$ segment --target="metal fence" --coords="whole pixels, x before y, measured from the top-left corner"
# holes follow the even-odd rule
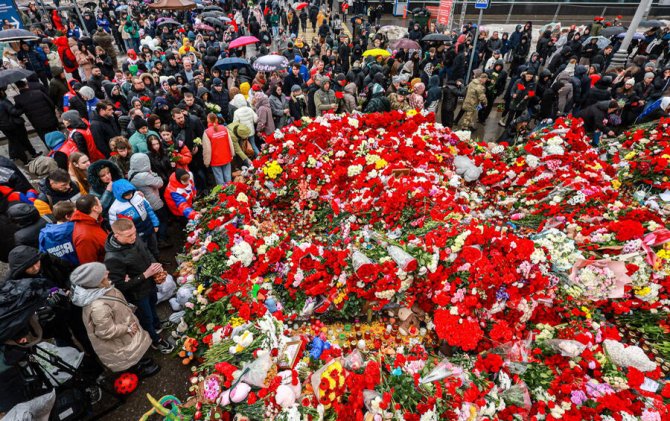
[[[496,23],[513,23],[519,21],[519,17],[523,17],[529,20],[561,21],[579,25],[592,22],[594,16],[601,16],[612,17],[621,15],[624,23],[629,22],[637,9],[640,0],[622,0],[600,1],[578,0],[537,1],[515,0],[491,0],[491,6],[485,11],[487,22]],[[453,17],[457,21],[465,8],[466,20],[475,20],[479,10],[474,8],[474,0],[458,0],[453,2]],[[647,16],[657,18],[670,17],[670,0],[659,0],[650,9]],[[407,2],[407,11],[426,6],[433,10],[439,6],[440,0],[411,1]],[[385,5],[389,14],[394,12],[394,3]]]

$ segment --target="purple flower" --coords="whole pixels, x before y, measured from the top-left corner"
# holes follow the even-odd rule
[[[578,405],[583,405],[588,399],[588,398],[585,393],[581,390],[576,390],[571,392],[571,400],[573,404]]]

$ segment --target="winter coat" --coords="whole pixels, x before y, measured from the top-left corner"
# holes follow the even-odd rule
[[[109,273],[109,278],[113,283],[115,287],[119,289],[129,302],[136,302],[154,292],[155,286],[153,278],[146,279],[142,274],[155,260],[143,241],[137,239],[132,245],[120,244],[116,239],[113,233],[109,235],[105,244],[105,265]]]
[[[121,135],[121,130],[119,125],[115,118],[116,117],[107,118],[100,116],[97,112],[93,114],[90,123],[90,128],[97,148],[105,157],[109,157],[111,153],[109,142],[111,138]]]
[[[466,111],[475,111],[480,104],[484,106],[487,104],[486,93],[486,89],[478,77],[470,82],[467,89],[465,98],[463,102],[462,109]]]
[[[601,101],[608,101],[612,98],[610,90],[603,84],[599,81],[590,89],[584,98],[583,107],[588,107]]]
[[[14,103],[17,109],[23,112],[34,127],[38,130],[49,131],[56,130],[58,126],[58,120],[55,113],[55,105],[46,93],[38,90],[23,89],[18,95],[14,97]]]
[[[156,173],[152,172],[150,160],[147,154],[143,153],[136,153],[131,156],[130,163],[130,168],[128,176],[128,180],[140,191],[144,194],[145,199],[149,202],[154,211],[161,209],[164,205],[160,195],[160,191],[163,186],[163,181]]]
[[[7,279],[40,278],[48,279],[53,284],[63,289],[70,289],[69,277],[74,267],[71,263],[47,253],[40,253],[38,249],[33,247],[22,245],[18,245],[9,253],[9,274]],[[41,263],[40,272],[35,275],[28,275],[25,271],[39,261]]]
[[[56,152],[62,152],[68,157],[74,152],[78,152],[79,150],[77,145],[73,139],[69,137],[65,137],[62,132],[54,131],[55,132],[50,132],[45,135],[45,142],[50,150],[48,156],[53,157]]]
[[[290,115],[293,120],[300,120],[303,116],[307,115],[307,105],[304,97],[298,98],[291,97],[288,104],[289,108]]]
[[[112,162],[117,165],[117,166],[121,171],[124,177],[126,177],[128,173],[130,165],[130,157],[132,156],[130,150],[127,156],[123,157],[117,153],[111,155],[109,159]]]
[[[192,179],[189,181],[189,185],[183,185],[180,180],[177,179],[174,172],[170,177],[168,186],[165,190],[164,195],[165,202],[173,215],[182,216],[188,219],[193,219],[197,213],[194,211],[192,202],[196,194],[195,186]]]
[[[117,67],[117,53],[113,36],[101,29],[100,29],[94,33],[92,39],[95,44],[100,46],[111,59],[113,65],[115,70]]]
[[[129,138],[129,142],[132,148],[132,153],[148,153],[149,149],[147,143],[147,136],[154,135],[160,139],[159,135],[155,132],[150,130],[145,134],[143,134],[137,131]]]
[[[105,159],[105,154],[101,152],[98,148],[92,133],[90,129],[90,125],[85,121],[79,118],[72,122],[72,124],[68,129],[68,137],[72,139],[77,145],[78,149],[89,157],[91,162],[95,162],[102,159]]]
[[[23,126],[25,126],[25,121],[21,118],[22,112],[13,105],[7,98],[3,98],[0,102],[0,130],[14,130]]]
[[[391,105],[388,99],[384,94],[384,92],[380,92],[382,93],[377,93],[373,94],[364,111],[365,113],[382,112],[387,112],[391,110]]]
[[[72,73],[77,70],[78,66],[76,58],[74,54],[70,48],[68,40],[66,36],[62,36],[54,39],[53,43],[57,46],[57,51],[63,65],[64,70],[68,73]],[[66,56],[67,60],[64,59]],[[66,65],[66,63],[71,65]]]
[[[443,91],[442,110],[445,111],[451,111],[453,112],[456,108],[458,103],[458,99],[465,96],[467,87],[465,85],[461,84],[459,88],[454,81],[449,81]]]
[[[281,97],[274,94],[269,96],[269,102],[274,122],[276,128],[280,128],[285,126],[287,122],[287,117],[285,113],[284,115],[284,110],[289,108],[288,100],[286,98],[282,93]]]
[[[69,92],[66,82],[61,79],[57,78],[53,78],[49,84],[49,92],[48,96],[58,109],[62,111],[63,109],[63,98],[65,94]]]
[[[331,89],[325,91],[321,88],[316,91],[314,96],[316,116],[320,116],[324,114],[324,112],[329,111],[335,112],[336,108],[334,109],[330,107],[334,104],[337,104],[337,99],[333,90]]]
[[[269,135],[273,133],[275,129],[275,126],[272,113],[270,106],[269,100],[267,96],[263,94],[258,96],[255,101],[256,115],[257,113],[258,118],[256,126],[256,132],[261,133],[265,135]]]
[[[162,150],[161,153],[157,153],[152,150],[148,154],[150,161],[152,171],[156,173],[163,181],[164,187],[169,183],[169,177],[174,171],[169,155],[165,148],[161,145]]]
[[[40,193],[35,201],[35,207],[37,208],[41,215],[50,214],[51,212],[51,208],[57,203],[61,201],[66,201],[68,200],[74,202],[81,196],[79,185],[73,181],[70,182],[70,187],[67,192],[62,192],[54,190],[50,186],[48,178],[45,178],[40,181],[38,189]]]
[[[160,223],[153,209],[147,199],[138,194],[136,188],[128,180],[122,179],[114,182],[112,188],[115,200],[109,210],[109,221],[112,225],[119,217],[132,220],[137,229],[138,235],[143,238],[151,234],[153,229],[158,227]],[[122,197],[128,193],[132,193],[132,197],[128,200]]]
[[[108,234],[101,226],[102,219],[97,221],[90,216],[79,211],[80,210],[76,210],[70,219],[74,224],[72,239],[75,251],[80,264],[92,262],[104,262],[105,252],[105,245]]]
[[[14,235],[15,246],[22,245],[38,248],[39,231],[49,222],[46,218],[40,216],[39,211],[32,205],[24,203],[18,203],[8,208],[7,213],[11,220],[16,224],[18,228]]]
[[[148,333],[141,328],[132,308],[127,303],[123,293],[118,289],[112,288],[102,297],[98,298],[89,304],[83,307],[82,317],[89,338],[97,356],[103,364],[113,372],[119,372],[127,370],[139,362],[151,345],[151,340]],[[128,330],[133,324],[139,327],[138,332],[131,336]]]
[[[357,87],[355,83],[351,82],[344,86],[343,108],[343,112],[347,113],[351,113],[357,109],[357,102],[356,98],[357,94]]]
[[[255,111],[249,106],[246,100],[242,94],[237,94],[230,103],[230,104],[236,108],[235,112],[233,114],[233,122],[238,122],[248,127],[251,131],[251,136],[255,135],[256,124],[259,118]]]
[[[587,132],[591,133],[597,130],[604,132],[606,132],[610,130],[607,125],[606,121],[608,117],[609,100],[605,100],[596,103],[588,107],[583,109],[579,115],[584,121],[584,127]]]

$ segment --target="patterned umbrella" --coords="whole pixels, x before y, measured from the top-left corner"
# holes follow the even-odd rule
[[[288,59],[284,56],[280,55],[267,55],[258,58],[253,64],[252,66],[255,70],[260,71],[268,72],[270,71],[286,69],[288,67],[289,63]]]
[[[391,43],[392,48],[395,49],[402,49],[417,50],[421,49],[420,45],[416,41],[406,38],[402,38]]]

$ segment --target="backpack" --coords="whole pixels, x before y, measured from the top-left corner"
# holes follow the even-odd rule
[[[40,231],[39,238],[39,248],[40,252],[48,253],[67,261],[76,266],[80,265],[73,241],[74,222],[66,222],[59,224],[48,224]]]

